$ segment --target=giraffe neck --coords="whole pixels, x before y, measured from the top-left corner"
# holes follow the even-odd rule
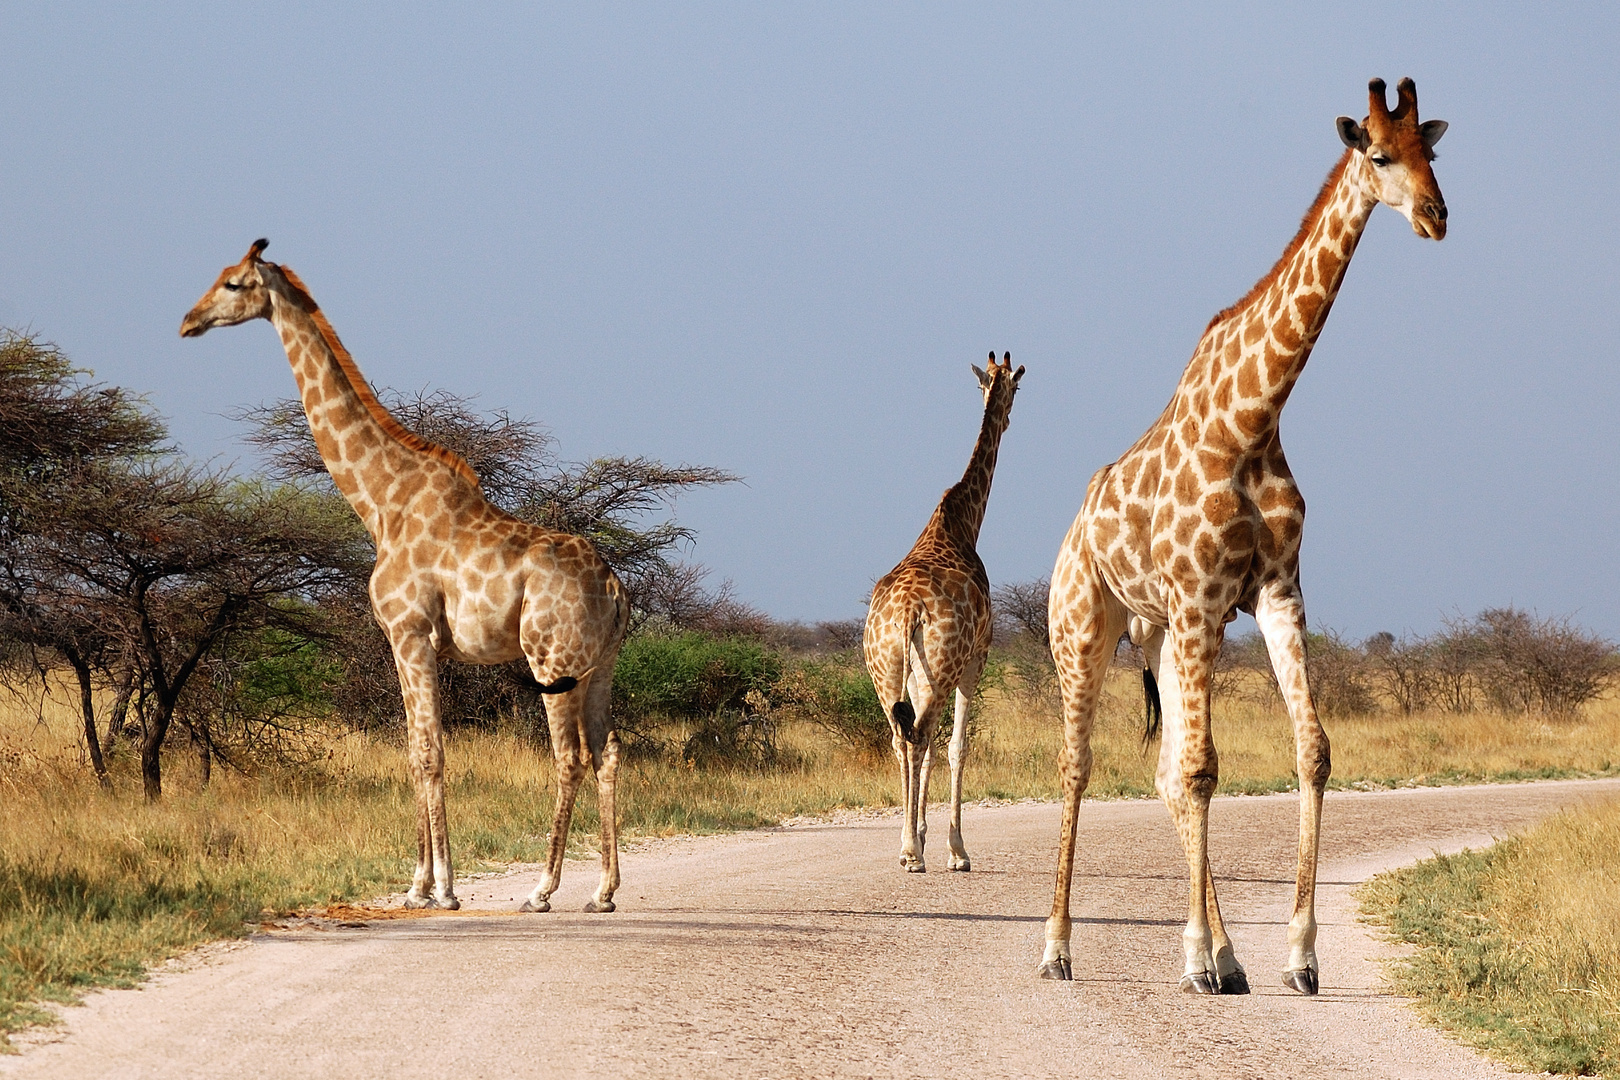
[[[1250,446],[1267,441],[1273,436],[1280,413],[1324,326],[1346,271],[1377,200],[1364,174],[1365,162],[1348,150],[1328,177],[1297,233],[1273,268],[1241,301],[1214,317],[1177,393],[1194,412],[1212,414],[1229,423],[1237,444]]]
[[[459,456],[427,442],[405,429],[382,406],[327,321],[294,274],[282,267],[264,264],[272,298],[271,321],[280,336],[300,392],[301,400],[318,450],[337,487],[376,539],[381,535],[388,509],[387,493],[404,474],[439,468],[460,473],[476,487],[478,478]]]
[[[986,407],[979,435],[962,479],[945,493],[940,505],[940,513],[945,525],[968,542],[970,546],[976,546],[986,509],[996,463],[1000,441],[1008,425],[1012,394],[1007,394],[1001,407]]]

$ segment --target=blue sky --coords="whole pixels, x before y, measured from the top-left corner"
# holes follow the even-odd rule
[[[1423,116],[1451,122],[1435,168],[1452,216],[1444,243],[1422,242],[1387,208],[1376,212],[1318,348],[1282,419],[1283,441],[1309,505],[1302,570],[1312,625],[1362,634],[1433,629],[1444,614],[1515,602],[1620,637],[1620,475],[1616,193],[1620,186],[1620,10],[1609,6],[1371,4],[1330,12],[1325,6],[1089,5],[734,5],[447,8],[312,5],[4,8],[0,73],[0,323],[36,330],[107,381],[144,391],[188,452],[249,465],[232,410],[293,392],[275,335],[262,324],[181,342],[179,317],[255,236],[305,279],[374,384],[408,390],[441,386],[544,423],[569,459],[629,453],[729,468],[747,482],[684,499],[677,514],[700,534],[692,555],[777,617],[856,617],[873,580],[901,557],[967,459],[982,407],[968,366],[994,347],[1027,366],[980,545],[993,581],[1046,574],[1090,477],[1158,415],[1205,322],[1271,266],[1340,150],[1333,117],[1365,114],[1368,78],[1415,78]]]

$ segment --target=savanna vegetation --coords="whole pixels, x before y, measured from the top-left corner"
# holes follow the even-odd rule
[[[398,690],[386,643],[370,618],[364,587],[372,553],[364,531],[326,479],[296,403],[283,402],[241,414],[266,463],[260,476],[237,477],[183,461],[137,397],[91,384],[48,344],[14,334],[0,339],[0,825],[0,1034],[43,1017],[35,1002],[70,1000],[82,987],[129,982],[153,961],[281,913],[376,897],[407,881],[415,851]],[[678,554],[690,536],[666,511],[681,491],[734,479],[721,471],[631,458],[566,464],[539,427],[438,394],[384,398],[407,425],[469,458],[493,500],[516,515],[590,536],[631,589],[635,623],[616,670],[613,705],[626,753],[619,791],[622,833],[630,838],[759,826],[845,807],[890,806],[898,797],[888,728],[859,658],[860,623],[782,624],[749,607]],[[1359,787],[1604,774],[1619,769],[1620,706],[1604,696],[1616,668],[1614,647],[1566,621],[1506,609],[1453,620],[1431,638],[1312,636],[1308,662],[1334,745],[1334,786]],[[541,858],[555,793],[542,698],[523,664],[478,669],[449,663],[443,672],[451,839],[459,872]],[[1054,798],[1061,723],[1045,628],[1045,582],[999,587],[997,643],[975,706],[965,787],[969,799]],[[1293,787],[1293,737],[1257,637],[1229,641],[1214,692],[1223,792],[1273,792]],[[1151,794],[1154,749],[1144,746],[1139,658],[1125,645],[1098,711],[1093,797]],[[598,835],[593,798],[573,815],[579,845]]]
[[[1415,947],[1389,968],[1396,990],[1415,998],[1424,1016],[1471,1044],[1523,1070],[1562,1074],[1620,1076],[1620,803],[1611,802],[1565,812],[1485,850],[1438,857],[1374,878],[1360,891],[1365,917],[1385,927],[1392,938]]]

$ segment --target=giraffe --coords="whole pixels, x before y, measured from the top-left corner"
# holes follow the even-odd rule
[[[381,405],[306,287],[291,269],[260,258],[268,242],[260,239],[239,263],[228,266],[180,325],[184,338],[263,317],[275,326],[287,354],[318,449],[337,487],[363,521],[378,551],[369,589],[375,616],[391,643],[407,715],[409,764],[417,808],[418,862],[405,906],[457,909],[447,830],[438,666],[442,657],[486,665],[525,657],[544,694],[559,784],[546,870],[521,911],[546,911],[560,877],[572,810],[588,762],[596,773],[602,832],[602,866],[599,886],[584,910],[610,913],[619,880],[614,804],[619,742],[608,715],[613,668],[628,624],[627,598],[619,581],[588,540],[517,520],[485,500],[476,474],[460,456],[410,433]]]
[[[1207,812],[1219,771],[1209,723],[1210,676],[1227,624],[1239,610],[1253,614],[1263,636],[1294,728],[1300,795],[1299,849],[1284,985],[1307,995],[1319,990],[1314,893],[1322,797],[1330,769],[1329,743],[1313,705],[1305,668],[1305,618],[1297,568],[1305,506],[1285,460],[1278,434],[1279,414],[1311,353],[1373,207],[1380,201],[1401,213],[1420,237],[1443,239],[1448,213],[1430,165],[1446,122],[1419,123],[1415,85],[1401,79],[1396,109],[1388,110],[1383,80],[1369,83],[1369,114],[1361,124],[1339,116],[1336,129],[1346,148],[1277,264],[1240,300],[1210,321],[1164,412],[1120,459],[1092,476],[1083,505],[1061,547],[1053,573],[1049,623],[1063,700],[1065,735],[1061,766],[1064,803],[1053,902],[1040,976],[1072,979],[1070,901],[1078,804],[1091,775],[1091,726],[1106,667],[1124,631],[1143,647],[1163,704],[1163,733],[1155,781],[1182,841],[1189,867],[1189,909],[1182,990],[1198,993],[1247,993],[1249,985],[1221,919],[1207,857]]]
[[[1012,371],[1009,352],[999,366],[990,352],[987,371],[973,367],[986,403],[981,429],[962,480],[947,490],[909,554],[874,587],[863,637],[864,658],[879,699],[889,717],[895,755],[899,763],[905,807],[900,862],[908,872],[925,872],[926,806],[935,732],[950,694],[955,692],[955,722],[949,746],[950,780],[949,869],[968,872],[972,866],[961,835],[962,770],[969,710],[991,641],[992,619],[988,577],[976,550],[1000,444],[1024,367]]]

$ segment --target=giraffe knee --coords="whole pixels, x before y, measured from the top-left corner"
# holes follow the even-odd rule
[[[587,764],[585,754],[571,751],[557,754],[556,765],[559,781],[568,786],[575,786],[582,782],[587,772]]]
[[[1205,772],[1198,772],[1184,775],[1183,780],[1183,790],[1195,800],[1207,803],[1212,798],[1218,786],[1218,775]]]
[[[1218,762],[1212,745],[1206,753],[1194,756],[1184,762],[1182,770],[1182,789],[1186,794],[1199,801],[1206,802],[1213,797],[1218,785]]]
[[[1325,739],[1321,745],[1302,750],[1297,761],[1298,771],[1301,783],[1319,791],[1324,788],[1331,773],[1331,755]]]

